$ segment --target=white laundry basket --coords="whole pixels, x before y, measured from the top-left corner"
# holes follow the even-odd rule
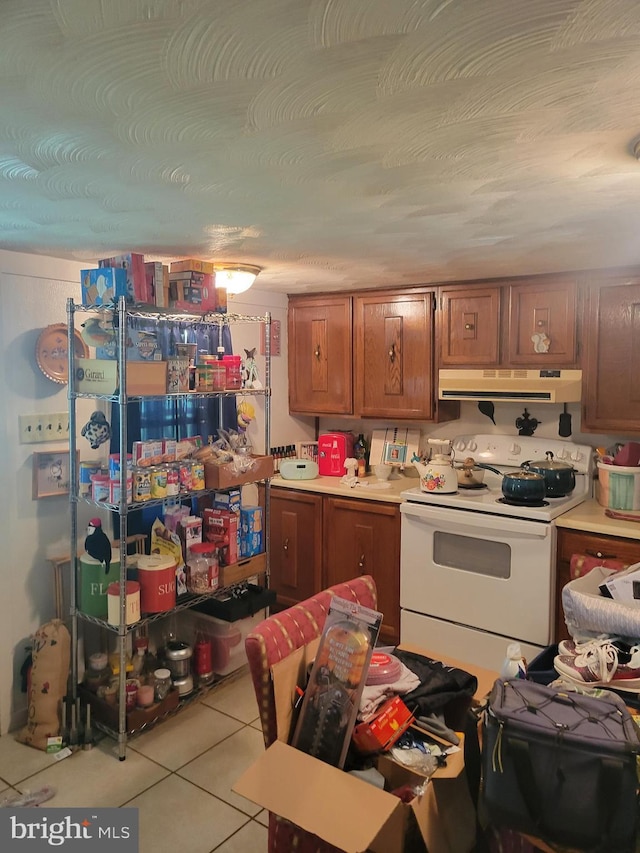
[[[583,638],[605,634],[612,636],[618,636],[634,639],[640,638],[640,601],[615,601],[600,594],[599,585],[616,572],[598,565],[585,575],[566,584],[562,591],[562,602],[567,628],[571,636]]]

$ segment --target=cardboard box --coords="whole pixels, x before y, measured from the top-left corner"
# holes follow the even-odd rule
[[[147,291],[152,304],[154,304],[158,307],[168,307],[168,285],[169,267],[159,262],[145,262],[144,266]],[[166,290],[165,287],[165,278],[166,280]]]
[[[214,543],[217,547],[219,565],[224,567],[238,562],[238,516],[234,511],[212,508],[205,508],[203,512],[203,528],[202,533],[204,541]]]
[[[161,345],[156,330],[140,330],[129,326],[127,334],[127,349],[126,353],[127,361],[162,361]],[[117,360],[117,343],[114,337],[107,345],[96,348],[96,358]]]
[[[475,812],[464,773],[463,749],[449,756],[446,767],[438,769],[432,776],[422,797],[405,803],[395,796],[297,750],[287,744],[291,724],[296,685],[301,684],[308,665],[315,655],[318,640],[308,646],[298,650],[271,669],[275,695],[278,738],[240,778],[232,787],[235,792],[312,833],[347,853],[402,853],[410,830],[416,827],[431,853],[464,853],[473,849],[475,844]],[[378,761],[378,770],[386,777],[390,791],[403,785],[424,782],[424,778],[382,756]],[[463,668],[478,678],[477,698],[485,697],[498,674],[447,657],[445,663]],[[412,646],[405,646],[410,650],[443,661],[443,657]]]
[[[192,273],[169,273],[169,280],[170,307],[180,310],[202,312],[202,313],[218,311],[220,302],[219,295],[219,289],[215,289],[213,276],[208,274]]]
[[[153,304],[148,291],[144,265],[144,255],[137,253],[130,253],[99,260],[99,267],[116,267],[126,270],[127,284],[127,296],[129,301],[133,303]]]
[[[83,305],[109,305],[116,301],[121,296],[127,296],[127,283],[125,270],[115,267],[107,267],[103,268],[81,270],[81,296]]]
[[[263,536],[262,507],[258,506],[243,506],[240,510],[240,529],[239,534],[240,556],[245,557],[253,556],[259,553],[263,550]]]
[[[217,465],[211,462],[205,462],[205,480],[207,489],[223,489],[269,478],[274,474],[273,457],[269,456],[253,456],[254,464],[248,471],[242,474],[238,474],[233,471],[232,463]]]
[[[111,360],[78,358],[75,362],[75,392],[99,395],[110,395],[115,393],[117,386],[118,371],[116,362]]]
[[[209,274],[214,274],[214,266],[212,262],[192,258],[179,261],[175,261],[170,264],[170,273],[198,272]]]
[[[149,395],[162,395],[166,394],[167,372],[167,363],[163,361],[159,362],[136,362],[127,362],[126,371],[126,391],[128,395],[142,396]]]

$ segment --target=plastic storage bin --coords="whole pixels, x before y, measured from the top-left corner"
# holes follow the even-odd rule
[[[640,467],[634,466],[620,466],[598,462],[598,481],[597,500],[603,506],[611,509],[631,511],[640,510]]]
[[[186,622],[180,635],[185,636],[184,630],[190,631],[192,638],[209,640],[211,644],[212,664],[213,671],[216,676],[225,676],[230,674],[246,664],[245,639],[254,628],[264,617],[264,611],[249,617],[230,622],[199,612],[191,610],[183,614]]]

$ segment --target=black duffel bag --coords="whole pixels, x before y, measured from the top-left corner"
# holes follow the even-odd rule
[[[640,752],[640,733],[624,703],[613,693],[601,698],[520,679],[498,680],[494,684],[483,718],[482,768],[483,772],[482,803],[487,817],[494,826],[517,830],[556,844],[594,853],[621,853],[634,850],[638,813],[638,792],[637,757]]]

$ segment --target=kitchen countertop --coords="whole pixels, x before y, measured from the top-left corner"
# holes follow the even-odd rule
[[[577,507],[556,518],[556,526],[559,527],[631,539],[640,539],[640,523],[618,520],[605,516],[605,508],[594,499],[590,499]]]
[[[399,473],[392,479],[381,484],[374,475],[369,475],[361,481],[353,488],[340,482],[340,477],[321,476],[308,480],[300,480],[284,479],[279,474],[271,478],[272,487],[292,489],[336,496],[401,504],[403,501],[399,494],[405,490],[419,485],[419,479],[417,475]]]

